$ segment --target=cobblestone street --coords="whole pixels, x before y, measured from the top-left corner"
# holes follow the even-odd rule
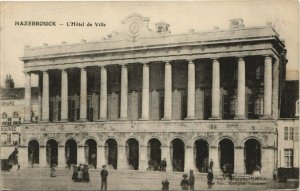
[[[100,179],[99,170],[90,170],[90,183],[77,182],[75,183],[71,180],[72,170],[62,169],[57,169],[56,173],[57,177],[51,178],[49,169],[43,168],[34,168],[32,169],[24,169],[19,171],[7,172],[2,172],[1,174],[2,190],[100,190]],[[170,182],[170,190],[180,190],[180,182],[183,173],[173,173],[153,172],[119,171],[109,171],[108,184],[108,190],[161,190],[161,181],[167,177]],[[264,190],[268,189],[272,190],[273,186],[272,182],[270,181],[265,185],[257,185],[229,186],[228,182],[224,182],[224,185],[213,185],[213,190]],[[197,190],[207,190],[206,178],[206,174],[195,174],[196,179],[195,188]]]

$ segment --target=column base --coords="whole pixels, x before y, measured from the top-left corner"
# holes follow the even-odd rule
[[[122,121],[127,121],[128,119],[128,117],[120,117],[119,120]]]
[[[31,122],[31,120],[26,120],[22,123],[25,124],[30,124]]]
[[[195,120],[195,116],[186,116],[188,117],[184,118],[184,120]]]
[[[220,120],[222,118],[218,117],[210,117],[209,120]]]
[[[265,120],[269,119],[273,119],[274,118],[270,115],[265,115],[259,118],[262,119],[267,119]]]
[[[68,119],[62,119],[58,122],[64,123],[68,122]]]
[[[101,118],[96,121],[101,122],[107,121],[107,118]]]
[[[238,120],[242,120],[247,118],[243,115],[236,115],[234,118],[234,119]]]
[[[40,123],[49,123],[49,120],[41,120]]]
[[[168,121],[172,120],[172,119],[168,117],[164,117],[160,120],[163,121]]]
[[[150,118],[145,118],[143,117],[138,120],[143,121],[148,121],[149,119]]]
[[[86,118],[83,118],[79,119],[79,122],[87,122],[87,119]]]

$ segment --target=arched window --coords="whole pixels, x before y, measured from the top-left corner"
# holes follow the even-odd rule
[[[296,103],[296,107],[295,116],[299,116],[299,100],[297,100]]]
[[[14,111],[16,112],[13,112],[13,118],[18,118],[19,116],[18,112]]]
[[[3,119],[7,118],[7,113],[5,112],[4,111],[1,115],[2,120]]]

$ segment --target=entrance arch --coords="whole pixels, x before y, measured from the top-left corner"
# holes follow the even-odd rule
[[[203,139],[199,139],[195,141],[194,146],[194,150],[195,162],[196,166],[199,171],[204,173],[208,172],[209,158],[209,146],[207,141]]]
[[[224,139],[219,142],[219,148],[220,164],[220,168],[221,168],[223,172],[231,173],[231,175],[234,171],[234,146],[233,142],[229,139]]]
[[[184,166],[185,150],[185,146],[184,142],[180,139],[176,138],[171,143],[171,157],[172,161],[173,171],[183,172],[184,170]]]
[[[70,139],[66,141],[65,146],[65,157],[66,163],[67,165],[69,161],[70,164],[77,164],[77,144],[75,140],[74,139]]]
[[[92,139],[88,139],[85,143],[85,159],[86,163],[90,166],[94,166],[92,167],[97,168],[97,145],[96,141]]]
[[[112,166],[115,169],[117,169],[118,150],[118,146],[117,142],[113,139],[108,139],[105,143],[105,156],[107,164]]]
[[[58,143],[53,139],[51,139],[47,141],[46,148],[47,164],[50,166],[59,164],[58,163]]]
[[[161,159],[161,144],[159,140],[155,138],[148,140],[147,148],[148,164],[148,170],[154,171],[159,170]]]
[[[260,142],[255,139],[250,139],[245,142],[244,156],[245,154],[245,162],[246,174],[251,174],[256,170],[260,170],[261,168],[261,146]]]
[[[128,161],[129,169],[138,170],[139,164],[139,144],[137,140],[132,138],[130,139],[128,139],[126,143],[126,154]]]
[[[33,165],[35,164],[39,164],[39,145],[38,141],[34,140],[31,140],[28,144],[28,160],[29,164]]]

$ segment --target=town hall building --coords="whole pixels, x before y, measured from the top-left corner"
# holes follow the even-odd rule
[[[168,172],[187,172],[191,169],[198,173],[206,173],[210,159],[214,162],[213,172],[220,175],[225,164],[234,174],[251,174],[255,171],[260,171],[263,177],[271,178],[277,166],[277,121],[279,114],[281,89],[285,76],[285,67],[287,62],[285,45],[270,23],[257,27],[245,27],[242,19],[232,19],[228,29],[215,28],[206,32],[198,32],[192,29],[182,34],[171,34],[169,23],[157,22],[154,29],[148,28],[149,18],[135,13],[123,20],[120,32],[115,32],[98,41],[88,42],[84,40],[77,44],[64,43],[52,46],[45,44],[41,47],[25,47],[24,55],[21,59],[24,63],[26,83],[25,90],[25,123],[21,124],[19,158],[23,166],[32,165],[39,167],[46,167],[54,164],[61,168],[69,161],[74,164],[85,163],[98,169],[106,163],[111,169],[149,171],[159,170],[159,165],[162,159],[166,159]],[[31,112],[31,75],[39,75],[39,91],[40,98],[38,123],[32,123]]]

